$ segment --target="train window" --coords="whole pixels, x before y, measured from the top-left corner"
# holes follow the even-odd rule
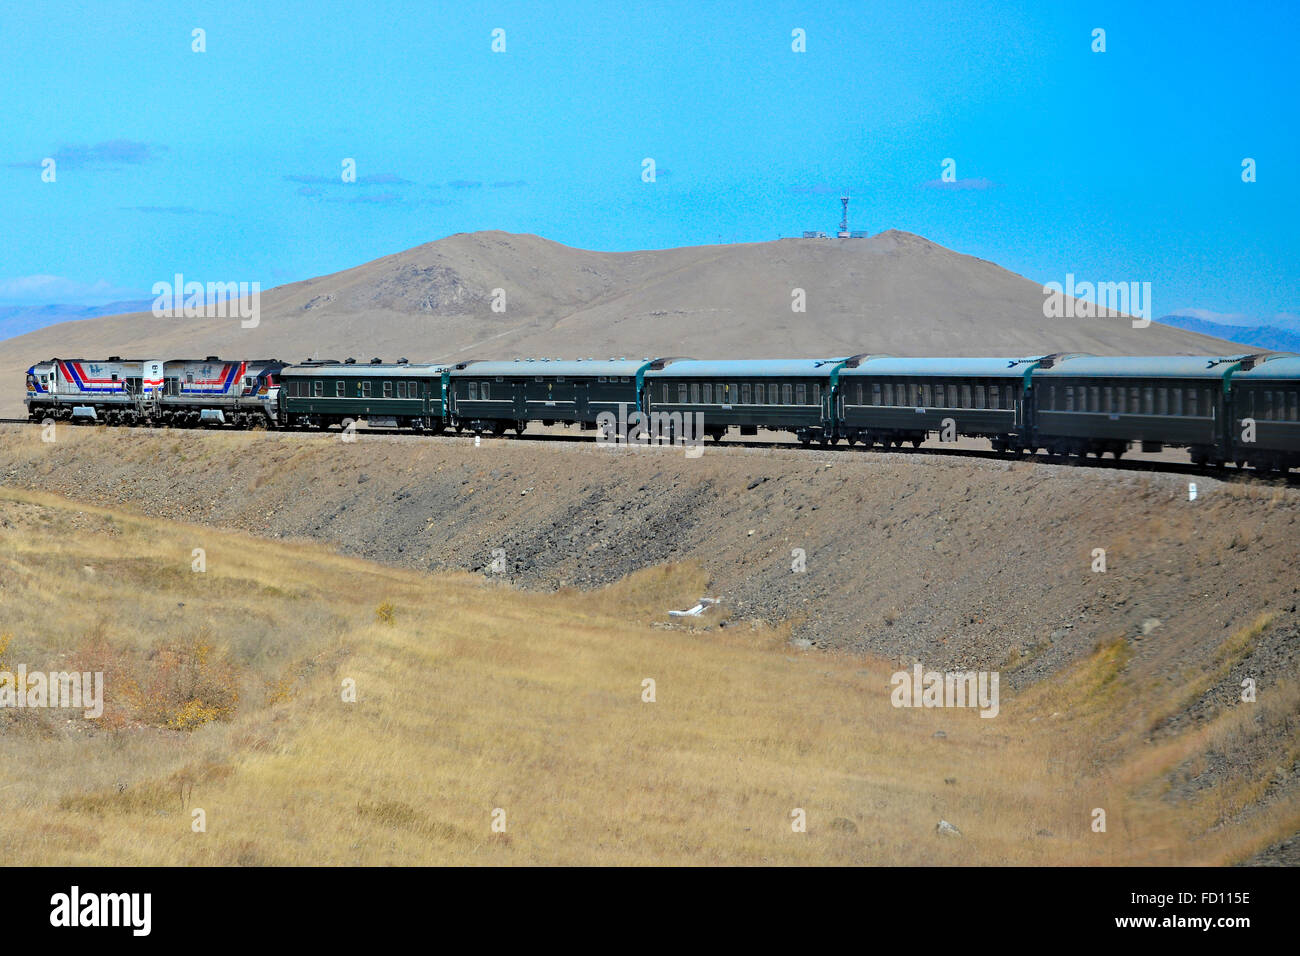
[[[598,382],[601,383],[607,383],[607,377],[605,376],[599,376],[598,378]]]
[[[860,406],[863,404],[863,387],[860,383],[856,385],[856,404]]]
[[[974,407],[978,409],[983,409],[985,406],[985,391],[983,386],[978,385],[974,387],[974,392],[973,396],[974,400]]]
[[[474,382],[467,383],[468,398],[472,400],[477,400],[478,396],[478,384]]]
[[[490,390],[489,383],[485,382],[481,383],[480,392],[480,396],[482,400],[489,400],[490,396]]]
[[[1105,386],[1103,389],[1103,405],[1102,410],[1108,413],[1112,413],[1116,411],[1114,404],[1114,390],[1112,386]]]
[[[565,377],[563,376],[557,376],[556,378],[556,382],[559,383],[564,383],[565,381]]]
[[[881,386],[879,383],[873,382],[870,387],[871,396],[870,399],[870,404],[874,406],[878,406],[882,404],[881,391]]]
[[[1128,390],[1128,407],[1131,414],[1141,414],[1141,389],[1137,386],[1130,386]]]
[[[752,404],[752,386],[748,383],[741,383],[741,403],[747,405]]]
[[[761,383],[754,384],[754,403],[760,405],[765,404],[765,386]]]
[[[371,397],[372,393],[372,384],[369,380],[362,383],[362,393],[364,397]]]
[[[690,400],[692,404],[700,402],[700,388],[699,383],[691,383],[690,388]]]
[[[972,408],[972,403],[971,388],[969,384],[964,384],[960,386],[961,390],[961,403],[960,407],[965,408]]]
[[[535,377],[535,382],[540,383],[544,382],[544,377],[539,375]]]
[[[712,404],[713,400],[713,388],[711,383],[704,383],[701,390],[701,399],[704,404]]]
[[[792,403],[792,394],[793,390],[791,384],[786,383],[782,385],[782,404],[788,405]]]
[[[393,395],[393,382],[386,380],[382,384],[382,394],[384,398],[391,398]]]
[[[345,397],[345,382],[342,380],[337,380],[335,386],[335,397]]]
[[[401,381],[396,383],[396,397],[400,399],[406,398],[406,383]]]
[[[1074,386],[1063,386],[1064,400],[1064,410],[1070,412],[1075,410],[1074,393]]]
[[[717,383],[715,387],[716,398],[719,403],[728,403],[730,400],[730,384]]]
[[[1142,413],[1145,415],[1153,415],[1155,412],[1154,387],[1149,386],[1142,388]]]
[[[1164,415],[1169,415],[1169,396],[1168,394],[1169,390],[1165,387],[1159,387],[1157,390],[1157,414]]]
[[[1191,417],[1198,417],[1198,397],[1197,390],[1188,388],[1186,397],[1187,401],[1187,415]]]
[[[1004,387],[1005,406],[1004,407],[1008,409],[1015,409],[1015,395],[1014,388],[1008,385]]]
[[[1300,420],[1300,395],[1295,391],[1291,391],[1287,393],[1288,395],[1288,409],[1287,420],[1293,422]]]
[[[324,381],[318,379],[313,383],[314,387],[314,393],[316,397],[323,397],[324,392],[323,391]]]
[[[664,403],[670,403],[670,387],[667,383],[662,386],[662,399]]]
[[[618,380],[622,383],[630,383],[630,378],[626,376],[623,376]]]
[[[419,397],[418,383],[414,381],[410,381],[408,384],[408,397],[415,398]]]
[[[678,404],[686,404],[688,400],[688,387],[686,383],[680,383],[678,387]]]
[[[891,406],[894,404],[893,397],[893,383],[885,383],[883,386],[883,404],[887,406]]]
[[[505,381],[504,380],[503,376],[495,376],[495,381],[499,383],[503,383]]]
[[[1088,395],[1088,411],[1094,413],[1100,411],[1100,386],[1089,386]]]
[[[1263,404],[1264,410],[1261,417],[1266,420],[1274,420],[1273,391],[1263,391]]]
[[[806,385],[802,383],[796,384],[796,404],[801,405],[807,404],[807,398]]]

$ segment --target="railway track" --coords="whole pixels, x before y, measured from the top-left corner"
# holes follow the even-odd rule
[[[757,441],[729,438],[720,442],[706,441],[703,446],[710,451],[736,449],[793,451],[815,455],[835,456],[873,454],[914,455],[1001,462],[1018,462],[1202,477],[1228,482],[1247,483],[1267,487],[1300,487],[1300,473],[1271,474],[1228,466],[1200,466],[1187,462],[1157,461],[1139,458],[1117,459],[1051,455],[1047,454],[1019,455],[1000,453],[987,449],[926,447],[916,448],[895,447],[889,448],[856,445],[806,446],[797,441]],[[591,444],[594,440],[590,433],[563,434],[533,433],[523,435],[479,436],[481,441],[575,444]],[[433,435],[387,429],[357,428],[356,434],[407,440],[438,440],[470,444],[476,440],[476,435],[451,432]],[[0,424],[40,424],[25,418],[0,418]],[[337,434],[292,430],[279,433],[302,436]],[[204,431],[200,428],[176,431]]]

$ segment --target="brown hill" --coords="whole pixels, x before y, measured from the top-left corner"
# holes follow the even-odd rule
[[[869,239],[780,241],[620,253],[582,251],[534,236],[491,232],[458,234],[347,270],[263,292],[259,327],[244,330],[234,318],[158,318],[142,313],[60,323],[0,343],[0,414],[19,414],[22,370],[51,355],[97,357],[115,354],[162,358],[208,354],[236,357],[408,357],[414,361],[457,360],[471,357],[692,355],[699,357],[802,357],[875,351],[902,355],[1023,354],[1068,351],[1121,354],[1238,352],[1241,346],[1160,324],[1135,330],[1128,320],[1044,318],[1041,285],[980,259],[955,252],[911,234],[892,229]],[[807,312],[792,312],[792,289],[805,290]],[[505,290],[505,312],[491,310],[495,289]]]

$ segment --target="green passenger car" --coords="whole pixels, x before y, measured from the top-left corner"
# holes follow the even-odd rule
[[[349,362],[313,361],[286,367],[280,371],[280,423],[286,427],[328,428],[333,425],[343,426],[364,419],[369,426],[405,428],[420,431],[439,431],[445,426],[446,365],[412,364],[403,360],[391,364],[375,360],[367,364]]]

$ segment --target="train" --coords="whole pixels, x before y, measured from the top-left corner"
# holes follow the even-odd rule
[[[1268,352],[1225,356],[1101,356],[1072,352],[1024,357],[903,357],[870,353],[823,359],[727,359],[659,358],[467,360],[451,364],[313,359],[292,365],[275,359],[123,360],[50,359],[27,369],[25,401],[29,419],[140,426],[324,429],[356,425],[428,433],[522,434],[532,425],[569,425],[610,437],[612,424],[632,418],[667,425],[659,434],[671,441],[690,437],[720,441],[733,430],[746,437],[763,430],[790,433],[804,445],[918,446],[931,437],[985,439],[997,454],[1046,454],[1060,459],[1122,455],[1137,444],[1144,452],[1183,447],[1197,466],[1240,466],[1281,473],[1300,466],[1300,355]]]

